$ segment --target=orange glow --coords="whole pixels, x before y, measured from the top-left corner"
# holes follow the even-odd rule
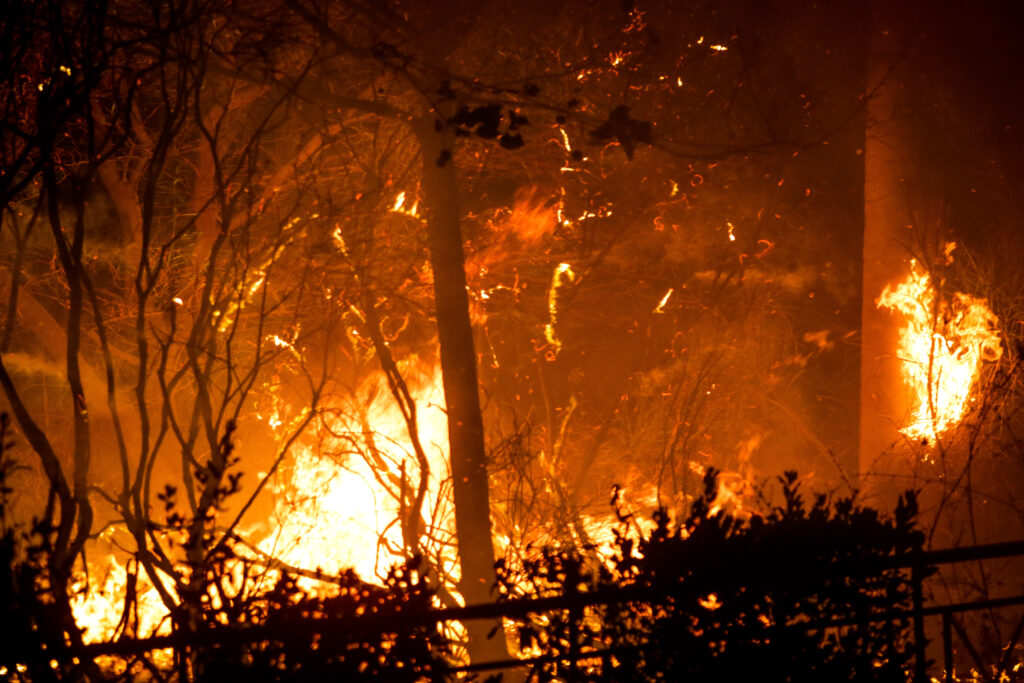
[[[1002,354],[997,318],[988,307],[986,300],[957,292],[948,301],[937,297],[929,275],[918,271],[916,262],[912,260],[910,272],[905,280],[894,286],[887,286],[877,301],[876,305],[900,313],[905,319],[897,350],[904,382],[912,392],[913,400],[910,416],[901,432],[909,437],[933,442],[943,433],[960,422],[969,408],[972,388],[978,380],[983,362],[997,362]]]
[[[418,486],[420,470],[404,419],[382,376],[371,381],[353,396],[353,402],[363,401],[364,408],[341,409],[326,419],[316,443],[307,443],[293,449],[291,466],[271,483],[276,499],[270,530],[264,530],[260,549],[293,567],[331,574],[351,566],[366,581],[378,580],[401,555],[405,544],[399,519],[404,487],[406,506],[412,499]],[[441,492],[441,483],[447,476],[447,424],[439,369],[432,369],[417,385],[410,380],[410,388],[417,400],[417,421],[422,445],[429,461],[428,488],[423,513],[426,518],[426,531],[446,537],[451,534],[450,506]],[[453,551],[446,556],[446,572],[456,570]]]
[[[257,549],[292,567],[329,576],[352,567],[365,582],[381,582],[390,566],[400,561],[405,551],[400,516],[404,474],[406,508],[415,495],[421,473],[401,412],[390,393],[382,374],[366,382],[351,398],[351,406],[340,406],[306,442],[293,447],[290,466],[273,477],[269,487],[275,497],[274,511],[267,521],[250,524],[240,535],[257,540]],[[416,399],[419,435],[429,463],[428,487],[423,506],[418,550],[438,564],[451,582],[459,579],[449,490],[441,487],[449,473],[447,461],[447,422],[439,367],[414,377],[414,372],[407,373],[410,390]],[[110,641],[120,629],[128,580],[126,567],[110,556],[90,565],[89,576],[79,573],[72,604],[77,624],[85,629],[85,642]],[[142,637],[170,632],[168,611],[141,571],[136,585],[138,624],[135,630]],[[304,589],[316,592],[323,585],[312,579],[299,577]],[[275,412],[267,424],[281,426]]]
[[[549,196],[536,189],[517,193],[512,211],[505,220],[495,227],[500,231],[506,231],[515,235],[526,245],[534,244],[543,238],[548,236],[557,228],[556,215],[557,209],[549,200]],[[568,146],[568,137],[565,142]]]
[[[83,639],[87,644],[112,640],[121,625],[128,579],[126,566],[116,561],[113,556],[108,556],[102,563],[92,568],[88,579],[82,572],[77,575],[73,584],[71,606],[77,624],[84,629]],[[170,622],[167,611],[156,591],[145,577],[140,575],[135,588],[137,603],[133,610],[132,621],[138,615],[138,623],[135,630],[140,636],[165,635],[170,634]]]

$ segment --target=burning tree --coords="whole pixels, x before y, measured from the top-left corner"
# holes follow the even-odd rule
[[[861,481],[866,495],[888,494],[910,482],[922,489],[922,518],[927,520],[929,546],[954,547],[1018,538],[1021,517],[1019,439],[1019,300],[1014,267],[1020,241],[1002,226],[1014,225],[1020,206],[1007,190],[1020,181],[1016,165],[1003,154],[1013,132],[999,121],[1008,114],[989,63],[998,63],[1000,27],[986,6],[958,8],[958,22],[922,26],[916,5],[892,9],[875,5],[868,45],[868,90],[865,174],[865,227],[862,372]],[[1012,561],[943,568],[927,588],[944,600],[989,598],[1017,582],[998,579],[1020,573],[1017,565]],[[984,653],[969,666],[985,669],[979,660],[989,656],[995,672],[1014,641],[1019,614],[992,611],[975,615],[968,629],[974,642],[962,648]],[[949,36],[985,47],[980,52],[947,50]]]

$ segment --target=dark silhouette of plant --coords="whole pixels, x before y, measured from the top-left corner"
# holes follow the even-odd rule
[[[918,507],[912,491],[902,496],[891,520],[849,498],[833,502],[820,495],[808,506],[800,492],[795,472],[782,477],[784,504],[765,515],[744,519],[711,509],[717,491],[716,472],[708,471],[704,491],[685,518],[674,523],[663,510],[655,514],[653,530],[645,535],[625,530],[616,532],[615,556],[608,566],[590,567],[576,551],[545,551],[514,575],[502,571],[503,594],[575,595],[605,591],[609,598],[592,607],[593,600],[580,600],[577,606],[535,617],[518,626],[522,646],[532,645],[551,658],[534,666],[535,680],[649,681],[662,680],[860,681],[906,681],[912,641],[909,619],[884,618],[886,611],[911,607],[910,576],[886,564],[886,558],[920,549],[924,535],[914,527]]]
[[[80,632],[61,607],[66,603],[66,596],[56,595],[54,583],[49,580],[55,530],[44,521],[26,525],[12,522],[9,518],[14,487],[11,477],[20,467],[7,454],[13,444],[8,440],[9,420],[6,414],[0,414],[0,620],[4,634],[0,641],[0,680],[29,680],[33,681],[84,680],[96,672],[90,661],[76,659],[69,654],[69,646],[80,639]]]
[[[326,597],[310,595],[298,586],[293,577],[285,574],[263,598],[263,609],[249,614],[246,620],[264,627],[259,631],[264,637],[240,644],[232,644],[232,638],[206,649],[204,671],[199,681],[219,681],[241,676],[250,681],[374,680],[397,681],[442,680],[450,650],[447,640],[435,626],[402,626],[403,618],[409,614],[423,614],[430,610],[433,591],[413,561],[389,571],[385,586],[369,585],[350,570],[336,577]],[[363,630],[357,627],[368,619],[380,627]]]

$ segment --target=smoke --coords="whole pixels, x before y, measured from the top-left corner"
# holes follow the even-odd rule
[[[39,378],[65,382],[67,378],[64,369],[51,361],[35,356],[20,352],[4,353],[3,361],[10,372],[30,377],[35,376]]]
[[[552,233],[557,225],[557,208],[551,201],[551,197],[538,188],[534,187],[517,192],[513,206],[512,211],[497,224],[498,232],[514,233],[524,245],[533,244]]]

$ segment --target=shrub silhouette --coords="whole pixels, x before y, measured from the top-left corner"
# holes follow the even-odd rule
[[[333,680],[421,681],[433,676],[440,680],[445,670],[445,657],[451,653],[448,643],[435,626],[404,625],[405,615],[424,614],[430,610],[433,591],[417,570],[415,561],[391,569],[384,586],[366,583],[350,571],[335,578],[327,597],[313,596],[302,590],[291,576],[284,575],[262,599],[264,609],[251,613],[251,625],[259,627],[260,638],[250,639],[244,630],[233,631],[231,637],[218,640],[216,630],[211,631],[211,644],[202,651],[202,681],[220,681],[243,677],[248,681],[310,681]],[[373,625],[361,631],[368,620]],[[219,614],[211,613],[210,618],[217,620]]]
[[[545,550],[518,573],[501,572],[505,595],[522,594],[522,586],[534,586],[534,595],[598,591],[624,596],[596,606],[554,611],[522,622],[518,627],[521,644],[534,646],[550,658],[534,665],[535,680],[640,681],[906,681],[913,649],[909,619],[867,621],[893,609],[911,607],[911,585],[905,571],[886,567],[883,558],[920,549],[924,536],[915,528],[916,500],[912,492],[902,496],[891,520],[846,498],[833,504],[821,495],[808,507],[801,496],[795,472],[783,477],[784,506],[744,521],[728,514],[709,512],[717,490],[715,472],[709,472],[703,492],[686,518],[674,524],[664,510],[656,512],[654,529],[647,535],[618,531],[613,562],[593,569],[578,552]],[[590,650],[596,655],[571,661]],[[842,627],[823,624],[844,619]]]

